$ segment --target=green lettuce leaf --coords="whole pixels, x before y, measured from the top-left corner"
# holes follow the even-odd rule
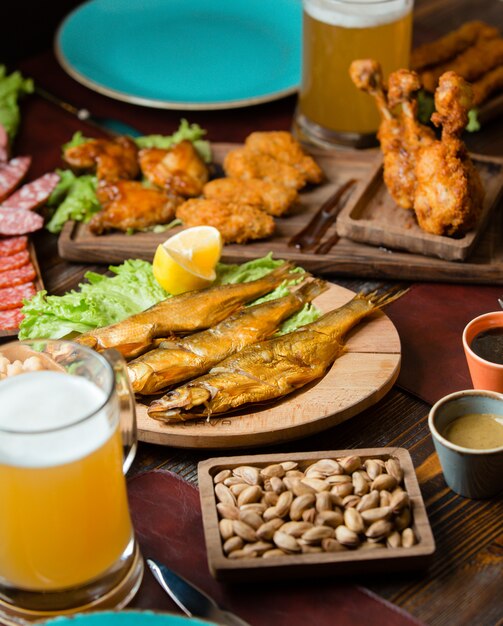
[[[5,129],[8,134],[11,141],[13,140],[17,132],[20,121],[20,113],[18,103],[18,99],[26,94],[32,93],[34,89],[33,80],[29,78],[25,79],[19,71],[15,71],[8,76],[5,65],[0,65],[0,123]]]
[[[58,207],[45,227],[52,233],[59,233],[62,229],[66,221],[73,220],[86,222],[90,220],[93,215],[102,208],[96,196],[97,180],[96,176],[92,175],[87,175],[77,176],[70,170],[56,170],[60,177],[60,181],[49,198],[47,203],[49,207]]]
[[[209,141],[202,139],[207,132],[197,124],[190,124],[186,119],[182,119],[178,130],[170,136],[156,135],[151,135],[134,138],[139,148],[154,148],[169,149],[174,145],[184,140],[191,141],[203,160],[208,163],[212,160],[211,150]]]
[[[434,95],[422,89],[418,93],[418,118],[420,122],[426,125],[430,124],[430,119],[435,110]],[[475,107],[468,112],[468,122],[465,130],[469,132],[476,132],[480,130],[481,126],[477,116],[478,116],[478,112]]]
[[[117,322],[129,316],[142,311],[170,296],[157,282],[154,277],[151,264],[141,260],[129,260],[119,266],[110,266],[110,271],[115,275],[109,276],[87,271],[85,276],[86,282],[79,285],[79,290],[74,290],[62,296],[47,295],[45,291],[38,292],[35,296],[24,304],[22,311],[25,316],[20,327],[19,338],[60,338]],[[263,276],[283,262],[272,258],[272,253],[263,258],[239,265],[219,264],[217,268],[217,284],[246,282]],[[286,320],[279,332],[289,332],[318,318],[321,313],[313,305],[306,305],[303,310]],[[288,292],[288,286],[300,281],[303,270],[299,268],[299,280],[286,281],[270,294],[254,303],[283,296]]]

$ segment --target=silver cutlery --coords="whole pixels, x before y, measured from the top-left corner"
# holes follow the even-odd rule
[[[153,559],[146,559],[148,565],[153,575],[163,589],[181,609],[184,613],[190,617],[197,617],[218,623],[227,626],[249,626],[249,624],[234,614],[219,607],[215,601],[204,592],[164,565]]]

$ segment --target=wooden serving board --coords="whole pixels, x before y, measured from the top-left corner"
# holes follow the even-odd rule
[[[141,441],[183,448],[237,449],[276,443],[301,438],[331,427],[352,417],[380,400],[391,388],[398,376],[400,363],[400,340],[395,327],[386,315],[379,311],[362,322],[348,335],[347,352],[338,359],[322,379],[278,401],[209,420],[204,419],[176,424],[166,424],[148,417],[146,405],[137,401],[137,414],[138,436]],[[327,291],[313,301],[324,313],[342,305],[355,295],[352,291],[332,284]]]
[[[459,238],[430,234],[422,230],[418,224],[413,211],[405,210],[396,204],[388,192],[383,179],[383,159],[379,157],[360,187],[358,192],[353,194],[337,218],[337,231],[341,237],[346,237],[355,241],[432,256],[451,261],[465,260],[472,250],[486,227],[490,214],[500,199],[503,189],[503,159],[490,158],[480,155],[472,155],[473,162],[480,175],[485,194],[480,216],[476,227]]]
[[[44,286],[35,248],[33,243],[30,238],[28,241],[28,249],[30,257],[30,260],[36,272],[36,276],[34,282],[35,287],[36,291],[44,290]],[[0,339],[12,337],[16,337],[20,329],[14,329],[12,330],[0,330]]]
[[[276,257],[294,261],[316,274],[338,274],[373,278],[475,283],[503,284],[503,243],[501,211],[494,211],[489,218],[489,224],[467,261],[460,263],[359,243],[343,238],[326,254],[302,253],[287,246],[291,237],[304,227],[317,209],[342,184],[353,177],[360,181],[353,189],[354,196],[360,195],[367,179],[375,167],[378,150],[357,151],[340,150],[329,153],[313,150],[313,154],[326,174],[326,183],[300,192],[301,204],[290,216],[276,220],[276,232],[272,238],[243,245],[225,245],[223,252],[222,261],[236,263],[258,258],[272,251]],[[94,237],[82,223],[68,222],[60,235],[58,249],[61,257],[71,261],[101,263],[119,263],[130,258],[140,258],[151,261],[157,245],[179,229],[163,233],[139,233],[129,236],[118,232]],[[235,144],[213,144],[214,159],[218,163]],[[334,225],[328,230],[327,239],[337,231]]]
[[[405,448],[369,448],[331,451],[242,456],[215,458],[199,463],[198,476],[203,521],[209,568],[213,576],[221,581],[234,583],[256,580],[273,580],[326,575],[343,576],[425,568],[435,552],[435,543],[410,454]],[[242,465],[260,467],[287,461],[297,461],[302,470],[320,459],[334,459],[358,454],[364,460],[368,458],[388,459],[393,456],[399,461],[404,472],[404,486],[410,498],[413,518],[412,528],[418,540],[417,544],[409,548],[385,548],[374,550],[347,550],[329,553],[291,554],[275,558],[250,558],[228,559],[223,551],[219,530],[213,479],[218,472],[224,469],[233,469]]]

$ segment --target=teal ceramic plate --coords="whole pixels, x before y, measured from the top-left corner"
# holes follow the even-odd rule
[[[212,623],[191,618],[168,614],[155,613],[147,611],[143,612],[137,611],[126,611],[122,612],[101,612],[85,614],[81,614],[69,617],[60,617],[44,622],[48,625],[61,626],[199,626],[217,626]]]
[[[301,0],[93,0],[80,6],[67,16],[59,28],[55,40],[55,51],[61,65],[73,78],[90,88],[113,98],[151,107],[175,109],[219,109],[250,105],[273,100],[296,91],[300,80],[302,13]]]

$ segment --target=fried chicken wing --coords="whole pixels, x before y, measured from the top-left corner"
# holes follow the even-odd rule
[[[140,168],[145,177],[156,185],[178,195],[186,197],[191,197],[200,195],[205,184],[209,177],[208,168],[190,141],[184,140],[168,150],[156,148],[142,149],[139,154]]]
[[[203,193],[204,197],[228,202],[250,204],[274,216],[282,216],[297,201],[298,195],[295,189],[258,179],[218,178],[204,185]]]
[[[136,230],[159,224],[169,223],[175,216],[176,207],[184,200],[175,196],[170,196],[161,190],[144,187],[139,181],[128,181],[122,180],[112,184],[99,185],[97,195],[103,208],[99,213],[95,214],[89,223],[89,227],[92,233],[99,235],[106,231],[115,229],[126,232],[130,229]]]
[[[453,71],[463,78],[468,81],[473,81],[478,79],[486,73],[499,65],[503,64],[503,39],[499,38],[493,39],[482,39],[449,62],[444,64],[439,65],[421,73],[420,77],[423,85],[426,90],[431,92],[435,91],[439,77],[447,71]]]
[[[125,136],[121,136],[114,139],[92,139],[78,145],[66,149],[64,153],[64,159],[72,168],[92,171],[96,171],[98,179],[108,182],[113,182],[123,179],[132,179],[136,177],[139,171],[137,158],[138,152],[137,146],[131,138]]]
[[[285,131],[271,131],[269,132],[254,132],[249,135],[245,141],[245,145],[248,149],[268,155],[279,161],[290,165],[296,168],[305,178],[307,182],[316,184],[321,182],[323,178],[323,172],[313,158],[305,154],[301,146],[289,132]]]
[[[470,85],[454,72],[450,71],[441,76],[435,95],[436,112],[431,119],[437,126],[442,125],[442,141],[436,140],[418,151],[416,170],[417,183],[414,207],[419,225],[427,232],[442,235],[452,235],[464,233],[474,227],[481,211],[484,196],[484,192],[480,178],[460,137],[468,119],[468,111],[472,105],[472,95]]]
[[[382,71],[379,63],[371,59],[353,61],[350,67],[350,76],[356,87],[374,97],[378,109],[381,116],[381,121],[377,135],[383,155],[384,181],[390,194],[398,205],[407,209],[412,207],[415,182],[414,165],[410,158],[405,141],[403,123],[391,113],[382,84]]]
[[[412,51],[411,56],[411,68],[417,71],[431,65],[435,65],[445,62],[461,53],[470,46],[481,40],[493,39],[499,36],[498,29],[491,26],[481,21],[471,21],[465,23],[459,28],[432,42],[420,46]]]
[[[281,162],[269,155],[251,150],[247,148],[239,148],[229,152],[224,159],[224,170],[227,176],[233,178],[238,178],[247,180],[259,178],[271,183],[279,184],[289,188],[300,189],[306,184],[306,178],[298,169],[287,163]]]
[[[190,199],[177,208],[176,215],[186,227],[201,225],[208,225],[213,226],[219,230],[225,243],[244,243],[249,240],[265,238],[273,233],[275,225],[272,217],[254,206],[246,204],[228,203],[213,199]]]

